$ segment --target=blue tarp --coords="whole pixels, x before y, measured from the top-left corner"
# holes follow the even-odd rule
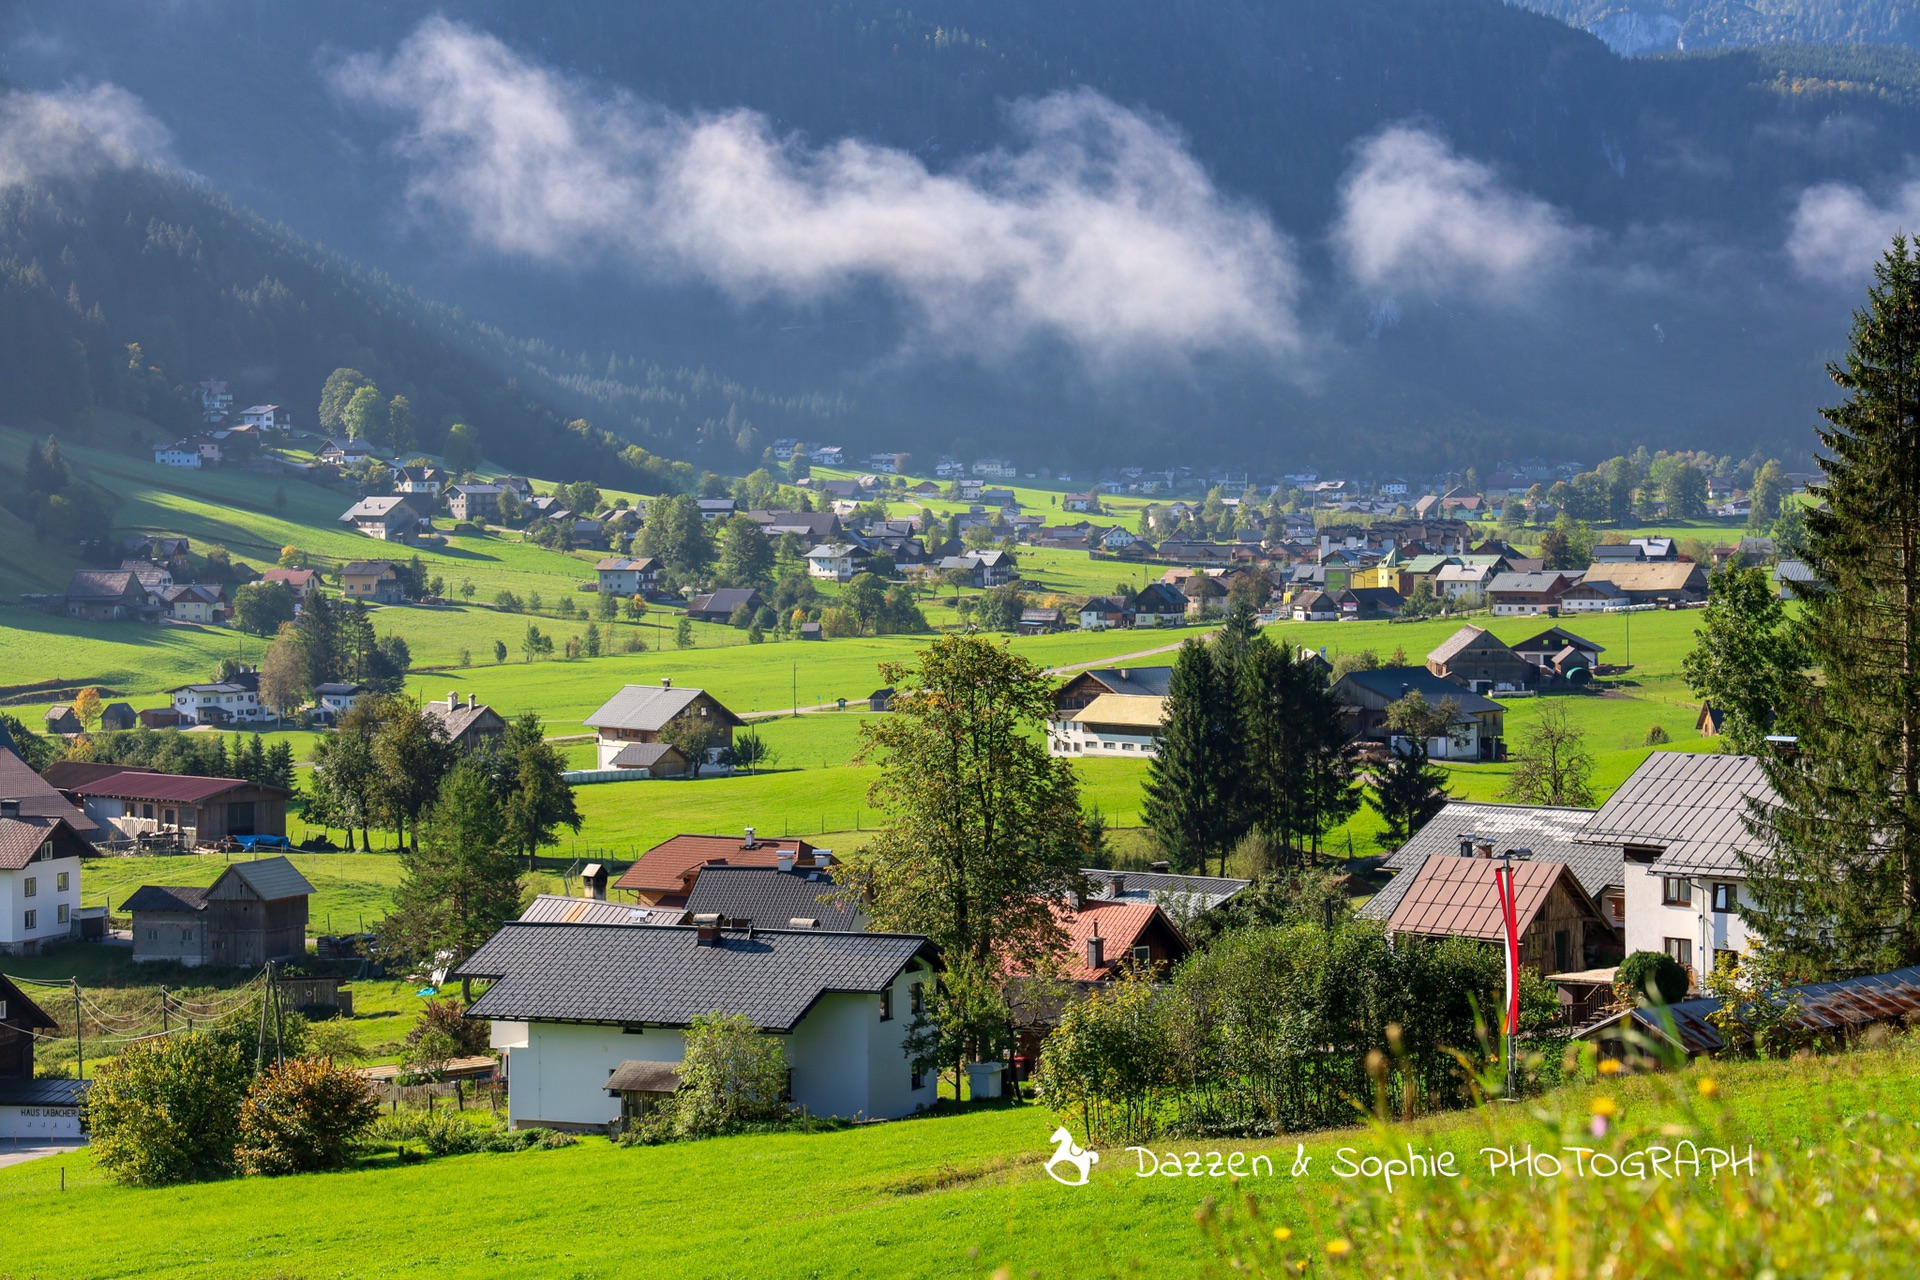
[[[281,849],[291,849],[291,844],[287,837],[268,835],[249,835],[234,837],[243,851],[254,851],[262,848]]]

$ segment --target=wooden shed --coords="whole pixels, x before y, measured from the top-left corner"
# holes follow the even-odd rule
[[[1592,968],[1619,955],[1620,935],[1605,918],[1570,867],[1560,862],[1522,860],[1512,863],[1521,963],[1545,974]],[[1504,936],[1493,870],[1499,861],[1483,856],[1432,855],[1426,859],[1389,919],[1387,929],[1391,936],[1468,937],[1497,942]]]
[[[173,961],[190,966],[205,964],[233,967],[255,967],[270,961],[303,957],[312,887],[285,856],[231,863],[209,887],[142,886],[120,908],[132,918],[135,962]]]

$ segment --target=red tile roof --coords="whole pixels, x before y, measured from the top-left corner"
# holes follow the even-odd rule
[[[217,778],[127,771],[72,787],[74,794],[167,803],[202,804],[234,789],[259,785],[237,778]],[[277,787],[263,787],[264,791],[278,791]]]
[[[1133,946],[1140,942],[1162,912],[1156,904],[1085,900],[1080,910],[1076,911],[1064,905],[1054,906],[1055,919],[1067,934],[1066,957],[1061,976],[1072,981],[1099,981],[1114,977],[1117,965],[1129,957]],[[1104,964],[1097,970],[1087,966],[1087,944],[1096,934],[1104,939]]]
[[[1434,936],[1460,936],[1491,940],[1504,938],[1493,868],[1504,864],[1498,859],[1466,858],[1436,855],[1428,857],[1388,921],[1388,931]],[[1566,864],[1555,862],[1517,861],[1513,863],[1517,929],[1524,934],[1561,876],[1566,875],[1579,896],[1586,896]]]
[[[775,867],[780,852],[811,856],[815,848],[803,840],[756,838],[753,848],[746,847],[743,837],[693,834],[679,834],[650,849],[614,882],[613,888],[662,893],[681,893],[691,886],[688,872],[710,862],[739,866]]]

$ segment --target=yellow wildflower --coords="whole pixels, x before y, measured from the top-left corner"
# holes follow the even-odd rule
[[[1327,1242],[1325,1246],[1326,1251],[1329,1255],[1337,1257],[1347,1254],[1352,1248],[1351,1243],[1343,1238],[1336,1238]]]
[[[1703,1098],[1711,1099],[1717,1096],[1719,1088],[1716,1080],[1711,1077],[1704,1077],[1698,1083],[1698,1091]]]
[[[1593,1099],[1591,1105],[1591,1110],[1594,1115],[1603,1116],[1614,1116],[1617,1112],[1617,1105],[1611,1097],[1600,1096]]]
[[[1283,1226],[1274,1228],[1273,1234],[1274,1238],[1278,1241],[1284,1242],[1290,1239],[1293,1233],[1289,1228]]]

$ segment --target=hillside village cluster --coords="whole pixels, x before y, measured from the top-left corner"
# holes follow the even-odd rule
[[[1413,495],[1413,485],[1286,477],[1302,508],[1241,516],[1257,497],[1209,495],[1217,521],[1185,501],[1152,505],[1133,530],[1103,520],[1103,498],[1156,491],[1159,479],[1123,473],[1060,499],[1062,522],[1022,508],[1006,460],[940,461],[941,479],[905,484],[905,455],[869,459],[870,474],[817,481],[795,459],[833,465],[840,451],[782,441],[772,450],[803,497],[797,508],[756,507],[722,494],[694,499],[702,523],[744,522],[801,554],[809,578],[845,585],[863,574],[1017,592],[1021,547],[1077,550],[1114,564],[1167,566],[1142,588],[1049,607],[1022,601],[1010,631],[1180,626],[1245,602],[1267,623],[1378,619],[1412,612],[1539,616],[1541,630],[1511,645],[1469,622],[1418,662],[1327,673],[1349,737],[1380,761],[1407,749],[1389,710],[1413,692],[1452,715],[1420,748],[1432,759],[1483,763],[1507,758],[1504,699],[1584,686],[1608,669],[1603,647],[1577,632],[1581,613],[1699,606],[1708,596],[1708,569],[1666,536],[1588,545],[1583,566],[1552,565],[1469,523],[1565,480],[1563,472],[1503,474],[1477,491]],[[695,1016],[732,1014],[782,1042],[792,1103],[814,1114],[891,1119],[934,1105],[938,1080],[910,1062],[909,1041],[945,963],[925,936],[883,933],[833,891],[839,862],[830,848],[745,832],[675,835],[618,872],[586,865],[579,897],[540,895],[444,978],[487,984],[465,1016],[485,1023],[512,1124],[602,1132],[636,1120],[674,1091]],[[1768,787],[1753,757],[1657,752],[1599,809],[1448,802],[1383,863],[1388,883],[1360,911],[1395,937],[1501,937],[1491,859],[1519,860],[1514,879],[1521,960],[1556,986],[1568,1032],[1622,1056],[1630,1023],[1690,1054],[1713,1049],[1700,977],[1752,941],[1742,921],[1742,811]],[[307,958],[310,884],[285,856],[292,788],[250,777],[183,777],[136,765],[57,761],[38,774],[0,741],[0,952],[26,954],[121,927],[137,961],[236,967]],[[576,490],[540,495],[520,476],[453,475],[428,463],[388,461],[363,440],[326,439],[310,467],[361,486],[338,520],[375,543],[431,546],[444,519],[458,530],[554,529],[558,547],[606,546],[585,588],[615,607],[632,598],[717,624],[756,625],[769,603],[755,585],[693,589],[639,549],[651,503],[571,508]],[[1135,968],[1169,976],[1191,952],[1190,934],[1250,888],[1245,879],[1177,873],[1164,861],[1144,871],[1084,868],[1081,888],[1048,902],[1060,936],[1059,975],[1084,994]],[[669,680],[614,689],[591,717],[594,765],[564,774],[568,786],[728,774],[745,719],[705,689]],[[233,622],[232,584],[185,581],[197,559],[185,537],[127,538],[119,568],[78,571],[64,596],[40,602],[74,619],[210,626]],[[1089,668],[1061,682],[1045,734],[1051,756],[1155,759],[1162,745],[1173,667]],[[0,1135],[77,1135],[85,1080],[35,1081],[33,1039],[54,1023],[25,991],[0,980]],[[101,730],[262,726],[284,714],[261,697],[260,671],[236,664],[218,679],[170,689],[165,706],[96,708]],[[88,860],[104,852],[163,848],[235,850],[245,855],[209,887],[144,885],[112,909],[80,907]],[[273,567],[260,580],[286,588],[296,616],[327,591],[347,605],[389,608],[432,598],[404,559],[369,556],[336,569]],[[1671,957],[1693,985],[1679,1033],[1612,1005],[1613,965],[1641,950]],[[289,424],[276,405],[248,409],[231,428],[215,398],[206,434],[154,451],[159,466],[221,466]],[[1029,1077],[1062,1005],[1054,1000],[1023,1011],[1017,1051],[970,1065],[970,1095],[988,1098]],[[494,707],[455,694],[423,704],[437,734],[457,752],[487,750],[509,727]],[[343,681],[314,687],[302,722],[324,729],[371,692]],[[922,498],[966,504],[959,513],[891,516],[876,502]],[[88,731],[73,705],[47,712],[46,731],[66,739]],[[1780,558],[1764,538],[1716,550],[1715,560]],[[870,709],[888,712],[893,690],[880,688]],[[1776,587],[1796,571],[1790,558],[1774,567]]]

